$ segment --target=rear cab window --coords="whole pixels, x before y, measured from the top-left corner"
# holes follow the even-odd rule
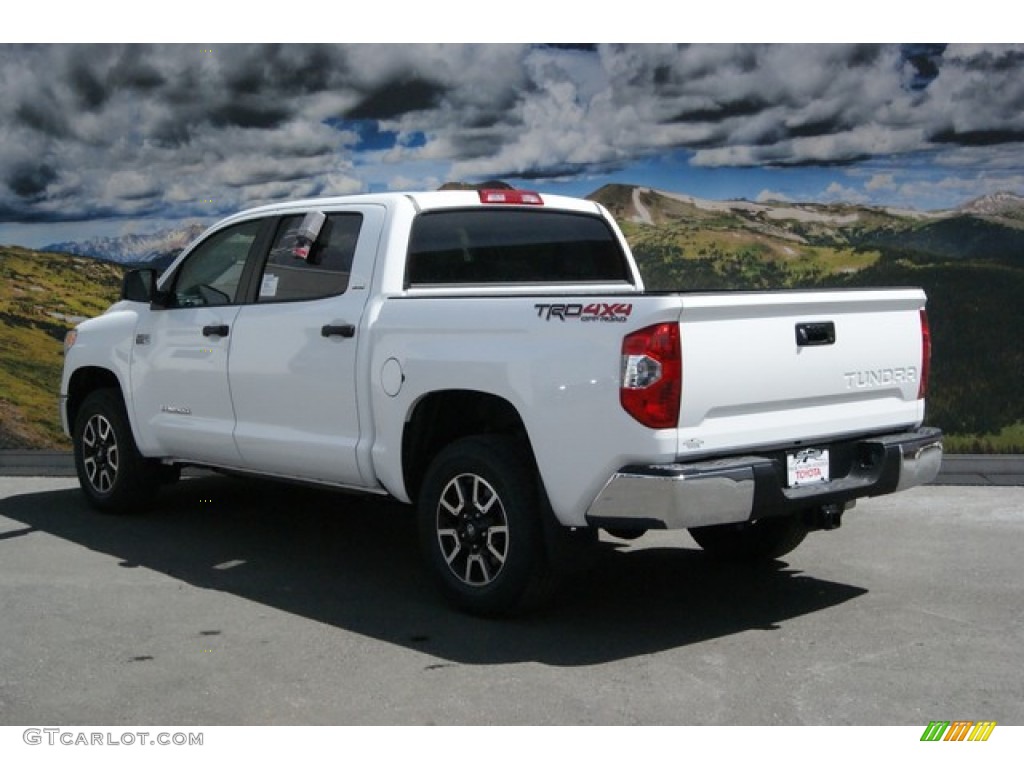
[[[627,259],[616,236],[605,220],[598,216],[572,212],[509,209],[473,209],[426,211],[414,219],[406,264],[406,286],[525,285],[556,283],[634,283]]]

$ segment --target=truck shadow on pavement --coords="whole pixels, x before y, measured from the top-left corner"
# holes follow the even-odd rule
[[[91,510],[77,489],[21,495],[0,500],[0,514],[29,526],[18,537],[38,530],[119,560],[110,567],[146,568],[204,589],[217,590],[316,621],[432,655],[450,664],[498,664],[530,661],[559,666],[590,665],[639,656],[746,631],[777,629],[780,622],[836,606],[866,593],[866,589],[817,579],[778,563],[757,569],[715,564],[696,549],[657,546],[656,535],[647,535],[633,546],[605,541],[594,569],[559,591],[552,604],[521,618],[485,621],[450,610],[434,590],[416,547],[415,519],[411,509],[398,504],[268,482],[212,476],[189,479],[162,490],[150,509],[137,516],[102,515]]]

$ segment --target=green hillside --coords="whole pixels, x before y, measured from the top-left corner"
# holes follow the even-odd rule
[[[37,252],[10,246],[0,246],[0,448],[67,448],[68,444],[60,429],[57,400],[62,363],[62,345],[65,332],[82,318],[98,315],[117,297],[122,271],[119,267],[91,259]]]

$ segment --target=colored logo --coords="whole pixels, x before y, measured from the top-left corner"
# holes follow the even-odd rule
[[[588,303],[560,304],[535,304],[534,307],[537,311],[537,317],[550,322],[553,317],[563,322],[570,320],[608,322],[626,322],[632,311],[632,303]]]
[[[998,723],[994,721],[931,721],[926,728],[920,740],[925,741],[987,741]]]

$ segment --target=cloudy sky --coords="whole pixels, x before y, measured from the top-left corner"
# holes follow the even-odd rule
[[[1001,189],[1024,194],[1024,46],[983,45],[656,44],[575,46],[500,44],[311,45],[187,44],[142,45],[0,44],[0,242],[38,247],[50,242],[152,230],[193,220],[208,222],[235,210],[282,198],[435,187],[448,180],[502,179],[525,188],[583,196],[609,181],[640,184],[704,197],[858,202],[929,210],[949,207]]]

